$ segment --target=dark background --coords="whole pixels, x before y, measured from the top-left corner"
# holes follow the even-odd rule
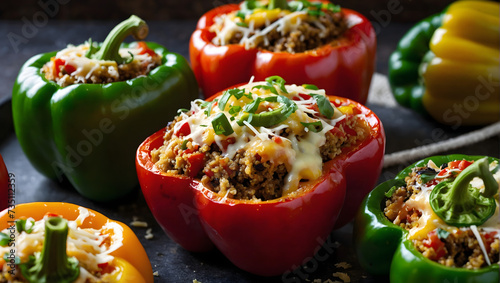
[[[223,4],[241,2],[240,0],[166,0],[162,1],[156,0],[113,0],[109,1],[97,0],[82,1],[72,0],[19,0],[15,1],[3,1],[0,10],[0,19],[18,20],[24,17],[31,18],[41,7],[40,2],[46,5],[57,3],[60,9],[53,18],[65,20],[105,20],[122,19],[128,17],[132,12],[146,20],[196,19],[210,9]],[[387,16],[383,11],[393,9],[402,10],[398,13],[393,13],[392,20],[399,21],[415,21],[433,13],[441,11],[452,0],[374,0],[370,1],[364,0],[338,0],[333,2],[347,8],[355,9],[373,20]]]

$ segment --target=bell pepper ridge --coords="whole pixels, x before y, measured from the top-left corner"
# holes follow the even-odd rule
[[[42,252],[38,258],[34,259],[27,263],[20,265],[21,272],[24,278],[33,283],[40,282],[67,283],[73,282],[79,275],[80,270],[76,258],[71,258],[67,256],[66,249],[68,230],[67,220],[60,217],[51,217],[46,220],[45,225],[45,234]]]

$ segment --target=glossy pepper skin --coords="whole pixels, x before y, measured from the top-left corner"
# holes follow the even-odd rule
[[[24,152],[34,167],[41,173],[49,178],[60,180],[64,174],[80,194],[93,200],[104,201],[113,200],[130,192],[138,184],[134,166],[134,157],[137,146],[144,138],[161,127],[174,116],[179,107],[188,106],[190,101],[198,97],[198,90],[195,78],[186,60],[180,55],[169,52],[163,47],[155,43],[147,42],[147,46],[162,56],[162,64],[153,70],[149,75],[125,81],[105,84],[76,84],[64,87],[46,79],[41,71],[42,66],[55,56],[56,52],[37,55],[27,61],[21,69],[13,89],[12,101],[14,124],[17,137]]]
[[[136,282],[153,283],[153,273],[151,265],[147,255],[139,240],[132,230],[126,225],[120,222],[110,219],[98,212],[87,208],[90,214],[80,227],[87,228],[99,229],[109,221],[117,223],[123,230],[123,245],[119,248],[111,253],[115,258],[115,267],[121,270],[116,279],[113,283],[134,283]],[[47,213],[60,215],[63,218],[69,220],[75,220],[79,214],[78,205],[69,203],[55,202],[35,202],[29,203],[17,204],[13,210],[4,210],[0,212],[0,231],[12,226],[14,220],[19,219],[32,217],[35,221],[42,219]],[[15,219],[11,219],[11,215],[15,215]]]
[[[370,133],[366,140],[353,148],[347,148],[341,155],[324,164],[322,176],[311,184],[307,191],[294,197],[284,197],[269,201],[257,202],[223,198],[202,185],[199,180],[179,175],[169,175],[156,170],[151,159],[150,151],[162,145],[165,130],[161,130],[146,139],[138,148],[136,162],[138,176],[143,193],[152,212],[159,224],[170,237],[187,250],[198,252],[210,250],[214,245],[231,261],[240,268],[255,274],[267,276],[277,275],[300,266],[306,258],[313,256],[329,234],[334,226],[339,227],[351,220],[363,198],[374,186],[380,173],[385,146],[385,136],[381,122],[373,112],[360,104],[341,97],[331,97],[332,102],[337,100],[338,104],[352,104],[362,113],[366,115],[370,129]]]
[[[491,1],[457,1],[449,6],[443,13],[431,16],[418,23],[406,33],[389,59],[389,81],[394,95],[399,104],[413,109],[421,113],[427,113],[440,123],[456,126],[465,125],[481,125],[498,121],[500,117],[500,71],[498,67],[500,63],[500,55],[498,47],[500,43],[499,34],[500,30],[499,13],[499,4]]]
[[[9,175],[8,171],[1,154],[0,155],[0,210],[2,210],[8,207],[9,195]]]
[[[375,32],[369,21],[362,15],[352,10],[341,8],[347,19],[353,23],[343,36],[332,44],[323,45],[316,49],[300,53],[276,52],[254,49],[246,50],[243,45],[233,44],[222,46],[215,45],[211,42],[216,34],[208,30],[214,22],[214,18],[240,9],[238,4],[228,4],[213,9],[204,14],[198,22],[197,27],[190,40],[190,61],[196,77],[205,97],[209,97],[217,92],[237,84],[248,82],[253,75],[257,82],[274,75],[279,75],[289,83],[312,84],[332,95],[345,97],[364,104],[367,99],[369,88],[375,65],[376,43]]]
[[[499,282],[499,267],[497,263],[487,267],[476,270],[470,270],[463,268],[457,268],[447,267],[424,257],[415,247],[411,240],[406,239],[408,232],[403,228],[394,224],[385,217],[383,210],[385,202],[385,194],[392,186],[399,186],[405,183],[404,179],[410,172],[413,167],[425,166],[431,159],[437,166],[456,160],[479,160],[485,156],[469,156],[456,154],[444,156],[433,156],[417,162],[401,171],[396,177],[379,185],[366,197],[354,222],[354,243],[359,262],[363,268],[372,274],[381,275],[390,275],[391,282],[427,282],[431,283],[438,282]],[[499,159],[489,157],[489,162]]]

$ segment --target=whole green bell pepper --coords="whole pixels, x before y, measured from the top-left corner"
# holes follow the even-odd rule
[[[166,48],[156,43],[146,42],[147,47],[161,56],[161,64],[152,70],[149,74],[124,81],[101,84],[75,84],[64,87],[59,86],[56,82],[46,79],[41,69],[58,52],[53,52],[37,55],[28,60],[21,69],[13,88],[12,99],[13,117],[16,135],[24,152],[33,166],[41,173],[49,178],[63,180],[64,175],[81,195],[93,200],[108,201],[123,196],[132,191],[137,184],[134,159],[136,149],[143,139],[163,126],[173,118],[179,108],[189,106],[191,101],[198,97],[198,88],[196,80],[188,63],[181,55],[169,52]],[[139,40],[147,35],[147,24],[133,15],[114,29],[100,47],[91,48],[88,57],[101,60],[122,60],[118,53],[119,47],[134,46],[142,43],[121,44],[124,38],[132,33]]]
[[[382,183],[378,186],[366,197],[354,222],[354,243],[359,262],[364,269],[375,275],[390,275],[390,282],[425,282],[429,283],[436,282],[499,282],[499,263],[494,263],[489,266],[474,270],[455,267],[448,267],[427,258],[419,252],[408,236],[409,232],[405,229],[389,221],[384,213],[386,195],[392,188],[401,186],[405,183],[405,179],[414,167],[425,167],[431,159],[438,166],[456,160],[478,161],[485,156],[470,156],[455,154],[457,155],[438,156],[430,157],[412,164],[399,173],[395,178]],[[487,157],[487,163],[499,160],[497,158]],[[445,184],[445,180],[439,184]],[[498,183],[495,187],[498,191]]]
[[[412,109],[423,114],[427,113],[422,102],[422,97],[425,92],[425,87],[421,82],[419,68],[426,56],[430,50],[429,43],[436,29],[440,27],[442,22],[442,14],[437,14],[429,17],[419,22],[409,30],[399,42],[397,48],[391,55],[389,59],[389,68],[388,77],[393,94],[397,102],[401,105]]]

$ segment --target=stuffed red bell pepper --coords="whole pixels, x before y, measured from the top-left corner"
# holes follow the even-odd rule
[[[209,11],[201,17],[190,40],[190,59],[196,78],[206,98],[233,85],[247,82],[253,76],[258,80],[262,80],[269,76],[278,75],[290,83],[307,83],[316,85],[330,95],[346,97],[361,103],[366,103],[370,83],[375,64],[376,44],[375,32],[370,22],[362,15],[355,11],[334,5],[328,1],[309,2],[305,1],[243,1],[240,5],[234,4],[223,5]]]
[[[137,151],[136,166],[141,187],[153,215],[168,235],[186,249],[193,251],[207,251],[214,245],[237,266],[252,273],[268,276],[280,274],[299,266],[317,250],[335,226],[341,226],[351,220],[363,198],[374,186],[380,173],[385,145],[385,137],[381,123],[374,113],[359,103],[343,98],[325,95],[325,91],[311,85],[286,85],[282,78],[273,75],[262,82],[254,82],[221,92],[207,101],[197,100],[192,102],[190,109],[182,109],[173,122],[144,141]]]

